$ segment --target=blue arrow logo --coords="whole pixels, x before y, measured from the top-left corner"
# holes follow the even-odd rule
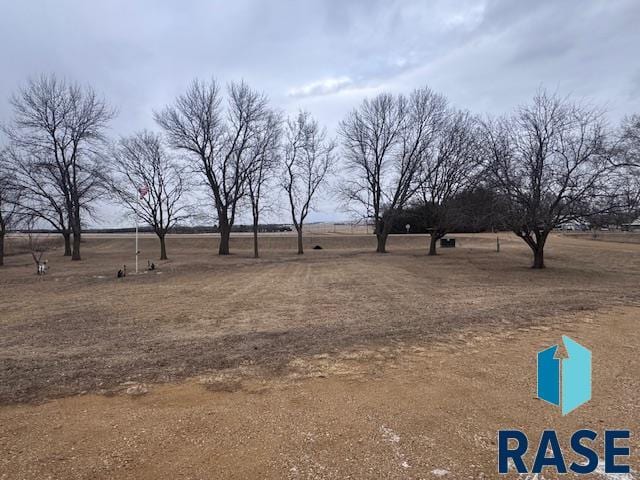
[[[562,416],[567,414],[591,399],[591,351],[573,340],[567,336],[562,336],[563,344],[568,356],[559,355],[559,345],[554,345],[537,353],[537,397],[553,405],[561,407]]]

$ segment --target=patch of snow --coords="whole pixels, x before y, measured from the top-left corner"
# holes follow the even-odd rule
[[[614,480],[635,480],[635,477],[630,473],[605,473],[605,462],[601,460],[598,464],[594,473],[599,475],[607,479]]]
[[[400,436],[396,434],[393,430],[387,427],[383,426],[382,425],[381,430],[384,440],[389,442],[392,443],[399,443],[400,439]]]
[[[447,475],[450,473],[448,470],[444,469],[435,469],[431,471],[432,474],[439,477]]]
[[[399,464],[402,468],[407,469],[411,467],[401,449],[399,444],[400,440],[400,436],[390,428],[386,427],[384,425],[379,428],[382,433],[383,440],[391,444],[395,456]]]

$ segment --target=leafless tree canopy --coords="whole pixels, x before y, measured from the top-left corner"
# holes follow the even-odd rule
[[[305,220],[312,207],[318,192],[324,183],[334,163],[335,142],[327,138],[326,130],[320,127],[319,123],[307,112],[301,111],[296,117],[287,121],[283,151],[284,164],[283,187],[288,198],[292,221],[298,235],[298,254],[303,254],[302,231]]]
[[[10,164],[7,152],[0,151],[0,266],[4,265],[5,241],[6,234],[12,229],[16,228],[22,214],[20,206],[21,194],[21,190],[15,181]]]
[[[402,95],[381,94],[370,100],[365,100],[359,108],[352,111],[340,125],[339,131],[341,135],[346,166],[353,178],[343,184],[342,192],[348,204],[361,204],[373,219],[378,242],[377,251],[383,254],[386,250],[386,241],[396,214],[404,208],[420,186],[420,175],[424,160],[442,123],[446,109],[446,99],[427,88],[414,90],[408,98]]]
[[[469,112],[452,110],[446,114],[441,124],[432,148],[426,151],[419,191],[423,205],[427,206],[432,223],[430,227],[431,236],[429,254],[435,255],[437,241],[454,228],[461,213],[455,203],[456,197],[465,190],[471,188],[477,180],[482,161],[478,139],[478,131],[476,119]]]
[[[30,81],[10,99],[14,115],[3,129],[9,141],[3,153],[4,170],[0,192],[0,231],[3,236],[19,212],[33,224],[47,224],[65,237],[65,254],[79,260],[82,219],[92,215],[95,203],[107,187],[131,212],[153,227],[161,242],[161,258],[166,258],[165,233],[187,216],[186,187],[187,174],[165,146],[184,155],[190,169],[211,197],[220,232],[219,254],[228,254],[231,229],[241,214],[251,211],[254,237],[254,255],[258,258],[258,229],[273,186],[281,184],[298,237],[298,252],[303,253],[302,230],[322,188],[337,162],[336,144],[307,111],[285,121],[269,104],[266,96],[243,82],[232,82],[223,90],[216,81],[193,81],[174,103],[153,114],[165,136],[142,132],[121,140],[110,156],[106,151],[105,131],[115,112],[92,90],[48,75]],[[473,197],[475,182],[481,179],[482,187],[501,206],[500,219],[532,248],[535,268],[544,268],[544,246],[550,231],[566,222],[585,219],[633,221],[640,211],[640,116],[627,117],[616,134],[608,131],[601,111],[540,90],[529,105],[518,108],[511,115],[480,121],[470,113],[450,107],[445,97],[425,87],[406,95],[383,93],[365,100],[345,117],[338,127],[342,179],[339,188],[346,205],[373,221],[378,253],[385,253],[387,238],[401,214],[421,215],[431,235],[429,254],[436,254],[436,242],[467,216],[460,199]],[[145,186],[150,192],[140,199],[138,189]]]
[[[181,167],[177,162],[166,150],[159,135],[144,131],[130,137],[122,138],[113,153],[110,184],[112,194],[133,214],[152,227],[160,241],[160,260],[167,260],[166,241],[166,232],[180,221],[186,219],[187,207],[184,202],[185,180]]]
[[[620,157],[620,163],[626,166],[630,166],[640,169],[640,114],[636,114],[624,119],[622,125],[619,149]]]
[[[108,122],[114,117],[114,111],[107,106],[90,87],[80,87],[50,75],[31,80],[11,99],[14,115],[11,123],[4,129],[10,140],[16,171],[23,185],[31,210],[63,232],[71,230],[74,236],[72,258],[80,260],[81,212],[88,210],[99,189],[102,185],[101,164],[103,157],[104,135]]]
[[[260,217],[264,207],[265,190],[271,187],[281,159],[280,146],[282,130],[282,120],[279,114],[273,111],[269,111],[257,127],[256,132],[248,153],[249,159],[246,181],[246,189],[250,204],[253,223],[254,251],[254,257],[259,258],[258,233]]]
[[[607,156],[605,123],[601,112],[569,101],[542,91],[535,96],[531,104],[519,108],[514,115],[485,122],[483,143],[489,168],[499,190],[507,199],[506,221],[513,231],[529,245],[534,254],[534,268],[544,268],[544,245],[551,230],[566,221],[578,219],[590,212],[594,202],[606,189],[611,169]]]
[[[57,170],[53,168],[50,162],[41,160],[38,155],[29,153],[18,149],[9,149],[6,154],[10,159],[10,167],[14,178],[21,190],[21,207],[24,212],[31,217],[45,223],[63,236],[65,249],[64,256],[72,256],[71,241],[71,228],[69,218],[68,188]],[[91,209],[91,200],[82,203],[83,209]]]
[[[213,197],[220,227],[221,238],[219,254],[228,254],[230,232],[236,218],[240,201],[246,193],[246,183],[251,161],[251,148],[259,134],[260,126],[268,112],[266,97],[251,88],[243,82],[229,84],[225,109],[218,84],[212,80],[206,84],[196,80],[190,86],[185,94],[179,96],[174,104],[155,114],[156,121],[165,130],[168,140],[174,148],[188,152],[193,160],[195,168],[203,177]]]

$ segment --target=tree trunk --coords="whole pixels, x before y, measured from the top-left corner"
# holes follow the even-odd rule
[[[376,252],[379,253],[386,253],[386,244],[388,236],[387,232],[382,231],[384,232],[378,233],[376,234],[377,240],[377,247]]]
[[[229,255],[230,251],[229,249],[230,235],[231,228],[227,221],[220,222],[220,238],[219,251],[219,255]]]
[[[544,259],[544,242],[543,244],[537,245],[535,249],[533,249],[534,255],[534,259],[533,263],[532,268],[536,269],[540,269],[545,268]]]
[[[254,220],[253,225],[253,238],[254,254],[254,258],[259,258],[258,234],[258,224],[257,220]]]
[[[160,249],[161,251],[160,256],[160,260],[168,260],[166,248],[165,234],[161,234],[163,235],[159,235],[160,243]]]
[[[72,260],[77,261],[81,260],[80,247],[80,240],[81,242],[80,233],[80,225],[74,225],[73,230],[73,239]]]
[[[81,238],[81,231],[80,202],[79,198],[74,195],[73,214],[71,220],[71,224],[73,236],[73,240],[72,261],[77,261],[81,260],[80,248]]]
[[[433,232],[430,236],[430,241],[428,254],[429,256],[433,256],[437,255],[437,249],[436,251],[437,246],[438,236],[434,233]]]
[[[0,235],[0,266],[4,266],[4,256],[5,236],[5,232],[1,230]]]
[[[303,240],[302,225],[297,226],[297,241],[298,249],[297,253],[299,254],[303,254],[304,253],[303,248]]]
[[[533,263],[532,268],[537,269],[541,269],[545,268],[544,259],[544,249],[549,232],[543,230],[541,231],[535,231],[535,241],[533,245],[531,245],[534,255],[534,259]]]
[[[64,240],[64,256],[71,256],[72,254],[71,241],[71,233],[68,231],[63,231],[62,233]]]
[[[387,219],[376,219],[375,232],[377,240],[377,244],[376,253],[387,253],[386,249],[386,245],[388,237],[390,230],[390,221]]]

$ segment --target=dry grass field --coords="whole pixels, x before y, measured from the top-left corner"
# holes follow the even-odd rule
[[[427,238],[408,234],[391,237],[388,255],[374,254],[374,236],[314,233],[306,238],[306,255],[296,256],[294,235],[263,235],[261,259],[252,259],[249,236],[232,237],[232,256],[218,258],[214,236],[173,236],[168,239],[169,262],[156,262],[158,270],[116,280],[116,272],[124,263],[133,272],[133,239],[129,236],[85,236],[84,261],[73,263],[61,257],[60,245],[47,253],[51,272],[44,278],[37,278],[29,254],[10,255],[0,273],[0,478],[497,478],[495,438],[500,428],[520,428],[537,435],[546,426],[564,433],[588,426],[599,432],[606,427],[637,428],[640,424],[640,323],[640,244],[590,241],[556,234],[549,241],[546,270],[531,271],[529,250],[518,238],[501,233],[501,253],[495,253],[495,235],[456,235],[459,247],[440,251],[437,257],[425,256]],[[594,358],[593,400],[567,417],[535,398],[535,352],[557,341],[566,333],[592,349]],[[157,241],[151,236],[143,236],[141,264],[157,257]],[[634,470],[640,469],[637,456],[631,459]],[[637,436],[632,439],[632,450],[640,447]]]

